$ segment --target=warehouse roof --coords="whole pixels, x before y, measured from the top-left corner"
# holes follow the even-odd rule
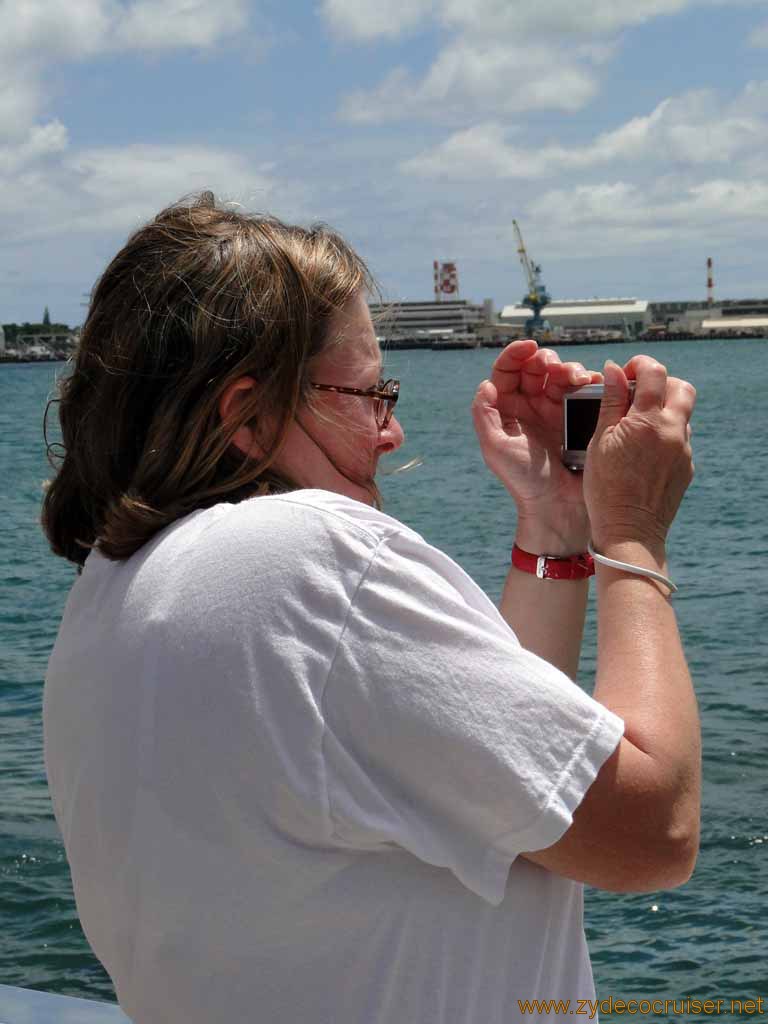
[[[543,308],[541,312],[542,317],[569,316],[626,315],[644,315],[647,311],[649,303],[646,299],[615,299],[589,300],[570,300],[554,302]],[[501,319],[529,317],[533,314],[527,306],[507,305],[502,310]]]
[[[702,323],[702,329],[707,330],[719,331],[728,330],[743,330],[753,328],[757,328],[761,329],[768,328],[768,317],[758,317],[738,318],[729,316],[720,318],[705,320]]]

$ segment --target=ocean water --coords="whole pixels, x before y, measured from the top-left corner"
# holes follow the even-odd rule
[[[764,340],[658,343],[651,350],[674,374],[689,378],[699,390],[693,422],[697,474],[681,508],[670,539],[670,572],[680,588],[675,603],[700,703],[704,740],[703,842],[696,872],[688,884],[671,892],[622,896],[587,889],[585,918],[599,998],[678,1000],[663,1019],[700,1020],[681,1000],[723,999],[725,1018],[731,1000],[768,999],[768,609],[766,517],[768,506],[768,456],[766,452],[768,345]],[[114,1000],[111,982],[90,950],[78,923],[68,870],[48,798],[42,756],[41,711],[42,679],[74,569],[49,554],[37,524],[42,483],[48,474],[41,437],[42,411],[60,364],[0,365],[0,486],[3,515],[0,554],[0,983],[96,999]],[[451,352],[398,352],[387,355],[386,372],[403,380],[398,413],[408,435],[391,468],[418,456],[424,463],[415,470],[381,477],[386,510],[420,531],[428,541],[446,550],[497,600],[507,569],[516,515],[505,490],[485,471],[472,430],[469,405],[478,382],[488,375],[496,351],[474,350]],[[560,355],[599,368],[607,356],[625,362],[635,347],[615,345],[558,349]],[[595,667],[595,606],[590,607],[580,681],[589,690]]]

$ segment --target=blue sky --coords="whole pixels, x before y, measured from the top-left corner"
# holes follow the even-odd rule
[[[502,304],[520,299],[524,287],[511,229],[515,217],[554,297],[704,298],[706,256],[713,256],[717,297],[768,296],[768,0],[283,0],[0,0],[0,322],[38,320],[46,303],[54,318],[77,324],[85,314],[81,304],[106,263],[132,229],[184,194],[211,187],[221,198],[302,223],[324,219],[346,235],[368,261],[387,298],[430,298],[433,258],[457,261],[462,297]]]

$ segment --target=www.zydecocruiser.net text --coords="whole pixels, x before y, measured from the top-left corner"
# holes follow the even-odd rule
[[[552,1018],[560,1016],[577,1016],[594,1020],[600,1015],[637,1015],[655,1017],[661,1016],[672,1017],[692,1014],[710,1016],[726,1015],[751,1017],[768,1013],[768,997],[733,999],[683,997],[676,999],[623,999],[610,996],[601,999],[555,1000],[518,1000],[518,1007],[523,1016],[546,1016]]]

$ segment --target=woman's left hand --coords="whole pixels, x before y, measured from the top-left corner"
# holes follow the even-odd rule
[[[602,375],[576,362],[563,363],[554,351],[539,347],[532,339],[511,342],[494,362],[491,379],[481,382],[472,406],[474,423],[485,463],[505,486],[514,499],[518,509],[518,544],[537,553],[568,554],[585,550],[589,537],[589,522],[583,499],[582,474],[567,470],[561,460],[563,433],[563,395],[568,390],[585,384],[602,382]]]

